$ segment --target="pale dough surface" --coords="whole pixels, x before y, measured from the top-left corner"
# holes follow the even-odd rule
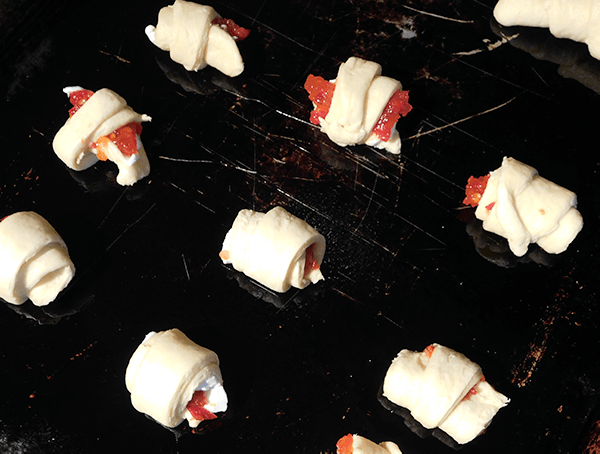
[[[403,88],[398,80],[387,77],[381,75],[382,68],[379,64],[351,56],[347,61],[341,64],[338,72],[330,108],[325,118],[321,119],[320,125],[321,129],[335,143],[342,146],[366,143],[396,154],[400,152],[401,143],[398,131],[394,128],[389,140],[385,142],[381,141],[372,132],[394,92]]]
[[[95,92],[71,118],[70,117],[57,133],[53,141],[53,148],[58,157],[70,168],[77,171],[85,170],[98,162],[98,158],[90,146],[100,138],[131,122],[141,123],[152,120],[149,116],[135,112],[120,95],[109,89],[104,88]],[[150,171],[150,165],[144,148],[140,140],[137,160],[134,164],[129,163],[115,145],[114,151],[109,153],[108,158],[117,164],[119,171],[117,182],[122,185],[131,185],[148,175]]]
[[[135,409],[150,416],[163,425],[169,427],[177,427],[186,417],[186,407],[199,385],[210,379],[214,379],[217,383],[222,384],[217,353],[198,345],[189,339],[184,333],[177,329],[153,333],[142,342],[131,357],[126,372],[126,386],[131,395],[131,400]]]
[[[359,435],[352,435],[353,443],[353,454],[403,454],[399,448],[395,443],[388,441],[377,444],[374,442],[366,438]]]
[[[158,20],[156,27],[150,26],[146,28],[146,33],[153,43],[161,49],[169,52],[172,60],[183,65],[187,71],[199,71],[208,65],[233,78],[244,71],[244,64],[235,39],[225,30],[219,26],[211,23],[214,19],[220,17],[212,7],[182,0],[176,0],[173,5],[166,6],[159,11]]]
[[[240,210],[224,241],[222,250],[228,252],[229,259],[223,259],[224,263],[231,263],[236,270],[242,272],[256,281],[277,292],[286,292],[292,286],[301,289],[324,278],[319,270],[314,270],[304,278],[304,269],[306,249],[314,244],[314,259],[321,264],[325,251],[325,238],[306,222],[292,215],[281,207],[275,207],[265,214],[248,210]]]
[[[10,303],[19,305],[30,299],[36,306],[43,306],[52,302],[63,289],[69,284],[75,273],[75,268],[69,256],[67,247],[63,240],[53,227],[41,216],[34,212],[20,212],[11,215],[0,222],[0,297]]]
[[[461,444],[468,443],[484,430],[501,407],[507,405],[509,399],[496,391],[483,379],[481,368],[462,354],[438,344],[432,344],[434,348],[430,358],[425,352],[401,351],[392,362],[385,376],[383,387],[383,395],[392,402],[409,410],[414,418],[425,427],[431,429],[438,427]],[[466,396],[474,386],[477,393]]]
[[[499,23],[506,26],[512,26],[516,25],[549,28],[550,32],[558,38],[566,38],[587,44],[591,55],[596,59],[600,59],[600,1],[596,0],[499,0],[494,10],[494,16]]]
[[[583,220],[577,208],[577,197],[574,193],[538,175],[537,170],[512,158],[505,157],[500,168],[492,171],[485,190],[475,212],[477,218],[483,221],[483,228],[507,239],[511,250],[516,256],[524,256],[530,243],[536,243],[548,253],[559,253],[565,251],[583,227]]]

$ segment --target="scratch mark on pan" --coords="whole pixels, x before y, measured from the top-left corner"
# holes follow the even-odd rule
[[[122,62],[130,64],[131,62],[117,55],[113,54],[100,50],[99,51],[100,53],[113,57]]]
[[[116,201],[110,209],[104,218],[100,223],[97,228],[98,231],[113,211],[117,205],[120,201],[127,191],[127,189],[126,189],[122,191],[120,195]]]
[[[146,212],[135,221],[132,224],[128,225],[122,233],[105,249],[105,253],[106,252],[121,238],[133,227],[138,223],[156,206],[156,201]]]
[[[447,246],[446,243],[431,234],[418,226],[411,221],[403,217],[396,213],[393,213],[394,215],[410,225],[414,228],[420,231],[445,246]]]
[[[193,160],[189,159],[173,158],[165,156],[158,156],[158,158],[167,160],[172,161],[178,162],[197,163],[208,163],[213,164],[216,162],[209,160]]]
[[[184,254],[182,254],[182,259],[184,266],[185,271],[187,278],[188,281],[190,281],[190,276],[187,265],[186,260]]]
[[[209,211],[214,214],[216,212],[192,197],[192,199],[193,201]],[[190,195],[188,192],[171,182],[169,182],[170,185],[184,193],[189,196]]]
[[[375,179],[367,205],[363,215],[358,225],[355,229],[354,232],[356,233],[362,225],[363,222],[366,217],[367,214],[371,205],[375,192],[375,188],[377,183],[378,177],[378,173],[375,174]]]
[[[507,105],[513,101],[517,97],[513,97],[513,98],[499,105],[484,111],[461,119],[451,123],[446,124],[446,125],[411,136],[404,140],[413,139],[439,131],[448,127],[454,126],[461,123],[466,121],[494,111],[499,109]]]
[[[470,24],[474,23],[474,21],[472,20],[464,20],[456,19],[439,15],[420,10],[410,7],[406,5],[401,5],[405,8],[418,13],[430,16],[437,18],[454,22]]]
[[[383,312],[378,312],[378,314],[377,315],[384,318],[384,319],[388,321],[394,325],[399,328],[402,328],[402,325],[401,325],[390,318],[382,313]]]

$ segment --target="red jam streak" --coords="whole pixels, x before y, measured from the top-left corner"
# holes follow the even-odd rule
[[[305,90],[308,92],[310,101],[314,103],[315,107],[310,116],[310,121],[312,124],[319,125],[321,118],[325,118],[330,108],[335,87],[335,84],[328,81],[319,76],[311,75],[308,76],[304,86]]]
[[[491,174],[486,175],[478,178],[472,177],[474,176],[469,177],[465,193],[466,196],[462,203],[465,205],[470,205],[473,207],[477,207],[486,188],[490,175]]]
[[[390,139],[392,129],[401,116],[405,116],[412,110],[412,106],[408,102],[410,92],[406,91],[397,90],[390,99],[372,132],[377,135],[378,138],[384,142]]]
[[[217,417],[215,414],[204,408],[204,406],[209,402],[204,392],[200,390],[197,390],[192,397],[192,399],[188,403],[186,407],[188,410],[196,420],[200,421],[216,419]]]
[[[469,400],[470,398],[478,393],[476,388],[478,385],[480,383],[485,381],[485,377],[483,375],[482,377],[477,384],[474,385],[466,394],[461,400],[461,402],[464,401]]]
[[[336,445],[337,450],[337,454],[352,454],[353,452],[353,436],[352,434],[348,434],[339,439]]]
[[[305,253],[305,257],[304,278],[305,278],[314,270],[320,269],[320,265],[314,258],[314,250],[316,243],[314,243],[306,249]]]
[[[412,110],[412,106],[408,102],[410,92],[398,90],[391,97],[372,131],[381,141],[389,141],[392,129],[401,116],[405,116]],[[330,108],[335,88],[335,84],[327,81],[319,76],[310,75],[308,76],[304,86],[309,95],[309,99],[316,105],[310,116],[310,122],[316,125],[320,125],[320,119],[326,117]]]
[[[425,353],[428,358],[431,358],[436,347],[433,345],[429,345],[429,346],[425,348],[423,352]]]
[[[71,93],[69,97],[70,101],[73,106],[69,111],[69,116],[72,117],[94,93],[93,91],[89,90],[81,89],[83,90],[78,90]]]
[[[231,19],[225,19],[220,17],[213,19],[212,24],[221,26],[223,28],[237,41],[241,41],[247,38],[250,34],[250,30],[239,26]]]

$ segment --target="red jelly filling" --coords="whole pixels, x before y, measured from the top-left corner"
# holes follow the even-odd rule
[[[335,90],[335,84],[328,81],[319,76],[311,75],[308,76],[304,86],[309,95],[309,99],[316,105],[310,116],[310,122],[316,125],[320,125],[320,118],[325,118],[330,108],[334,90]]]
[[[69,111],[69,116],[72,117],[94,93],[93,91],[89,90],[81,89],[83,90],[78,90],[71,93],[69,97],[70,101],[73,106]]]
[[[204,408],[204,406],[209,402],[204,392],[200,390],[197,390],[192,397],[192,399],[188,403],[186,407],[188,410],[196,420],[200,421],[216,419],[217,417],[215,414]]]
[[[412,110],[412,106],[408,102],[410,92],[406,91],[397,90],[390,99],[372,132],[376,134],[381,141],[388,141],[391,135],[392,128],[397,122],[401,116],[405,116]]]
[[[425,348],[424,352],[428,358],[431,358],[436,347],[433,345],[429,345],[429,346]]]
[[[490,175],[490,174],[477,178],[473,177],[474,176],[469,177],[465,192],[466,196],[462,203],[465,205],[470,205],[473,207],[477,207],[486,188]],[[491,209],[488,204],[489,209]]]
[[[336,445],[337,449],[337,454],[352,454],[353,452],[353,436],[352,434],[348,434],[339,439]]]
[[[304,278],[305,278],[314,270],[321,268],[319,264],[314,258],[314,250],[316,243],[314,243],[306,249],[305,253],[305,257]]]
[[[236,41],[241,41],[248,37],[250,33],[250,30],[239,26],[231,19],[225,19],[220,17],[213,19],[212,24],[218,25],[225,29]]]

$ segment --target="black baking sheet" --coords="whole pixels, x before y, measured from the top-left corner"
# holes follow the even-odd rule
[[[0,129],[0,216],[32,209],[50,221],[67,243],[78,272],[70,286],[46,309],[0,303],[0,379],[5,393],[0,402],[0,447],[3,452],[52,453],[161,452],[283,452],[334,453],[337,439],[354,432],[378,442],[391,439],[407,454],[456,452],[434,436],[419,437],[377,399],[388,364],[401,349],[421,350],[434,341],[456,349],[480,364],[488,381],[512,399],[483,435],[459,450],[464,453],[583,452],[598,416],[596,407],[600,385],[598,362],[598,169],[597,148],[599,67],[584,45],[554,38],[545,29],[501,28],[492,20],[493,1],[235,1],[210,3],[220,14],[253,31],[239,46],[247,69],[233,80],[210,68],[190,74],[147,40],[143,28],[155,22],[162,2],[12,1],[0,3],[0,79],[3,92]],[[461,206],[465,181],[499,167],[503,156],[511,156],[537,168],[541,175],[576,192],[586,226],[564,255],[550,256],[535,247],[521,260],[501,250],[506,243],[483,233],[471,210]],[[226,413],[193,433],[184,427],[169,432],[131,407],[124,380],[128,360],[147,332],[175,328],[218,353],[230,404]],[[400,156],[365,146],[338,147],[308,122],[311,104],[302,86],[309,73],[333,79],[341,62],[354,55],[382,63],[383,74],[402,80],[414,109],[397,124],[404,143]],[[240,208],[265,211],[277,205],[306,220],[326,237],[325,281],[301,291],[273,294],[221,263],[218,254],[224,236]],[[84,172],[70,172],[52,151],[52,139],[67,117],[68,101],[61,88],[71,85],[114,89],[137,111],[153,116],[141,135],[152,166],[150,177],[127,189],[115,183],[116,167],[103,162]]]

